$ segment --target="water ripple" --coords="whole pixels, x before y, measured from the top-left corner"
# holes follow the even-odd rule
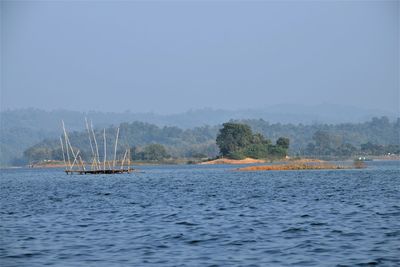
[[[128,175],[66,176],[59,170],[3,170],[0,182],[1,193],[0,228],[0,266],[9,266],[204,266],[400,266],[400,192],[400,169],[397,163],[380,162],[370,169],[357,170],[282,172],[253,172],[249,173],[231,172],[231,166],[163,166],[143,167],[143,172]]]

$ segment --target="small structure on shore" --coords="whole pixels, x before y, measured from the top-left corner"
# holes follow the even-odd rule
[[[117,162],[117,150],[119,134],[119,128],[117,128],[116,139],[114,145],[114,156],[112,161],[107,161],[107,155],[106,132],[104,128],[103,133],[104,146],[103,150],[104,154],[102,162],[100,160],[99,149],[92,123],[89,125],[87,120],[85,117],[86,129],[88,134],[92,157],[90,163],[84,161],[81,156],[79,149],[74,149],[71,144],[65,126],[63,119],[62,122],[63,133],[64,137],[60,136],[60,142],[63,156],[63,160],[66,167],[64,172],[67,174],[114,174],[129,173],[135,170],[130,167],[130,152],[129,148],[126,149],[122,159]]]

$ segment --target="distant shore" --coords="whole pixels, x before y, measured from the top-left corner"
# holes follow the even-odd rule
[[[312,158],[292,158],[288,157],[283,159],[273,161],[260,159],[246,158],[241,160],[237,160],[225,158],[213,159],[211,160],[197,161],[186,159],[171,159],[159,161],[131,161],[131,165],[183,165],[187,164],[210,165],[244,165],[249,164],[278,163],[284,163],[294,165],[306,165],[311,163],[313,165],[326,163],[334,161],[332,160],[324,160]],[[54,160],[45,162],[35,163],[23,166],[4,166],[0,169],[25,168],[65,168],[69,166],[62,161],[52,161]],[[368,160],[379,161],[400,161],[400,156],[390,155],[392,156],[380,156],[368,157]],[[345,161],[352,161],[353,159],[342,160]],[[309,169],[312,167],[303,167]],[[302,166],[297,168],[303,168]]]
[[[186,159],[163,159],[165,160],[155,161],[130,161],[131,165],[140,165],[138,166],[145,165],[177,165],[188,164],[188,160]],[[35,163],[30,164],[23,167],[34,168],[64,168],[69,167],[69,165],[64,163],[65,162],[61,161],[51,160],[51,161]],[[107,168],[113,164],[111,160],[110,162],[106,162],[106,168]],[[121,162],[117,160],[116,165],[120,166]],[[75,164],[75,167],[79,167],[80,165]],[[86,167],[90,166],[87,163]],[[102,165],[104,163],[101,163],[101,167]],[[126,161],[125,164],[126,166]]]

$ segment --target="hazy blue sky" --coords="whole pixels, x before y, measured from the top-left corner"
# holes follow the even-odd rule
[[[1,108],[37,107],[46,109],[61,108],[76,110],[133,111],[177,112],[205,107],[233,109],[265,106],[282,103],[302,103],[306,104],[333,103],[383,109],[395,112],[399,110],[399,1],[314,1],[194,2],[72,1],[68,2],[32,1],[1,1]]]

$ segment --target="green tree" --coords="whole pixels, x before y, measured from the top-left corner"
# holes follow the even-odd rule
[[[169,158],[170,156],[167,152],[164,146],[160,144],[151,144],[142,148],[135,146],[131,148],[130,147],[131,155],[131,159],[134,160],[144,160],[157,161],[162,160],[166,158]]]
[[[287,149],[289,148],[289,144],[290,142],[289,138],[281,137],[276,141],[276,145],[279,147],[284,148],[282,149]]]
[[[143,154],[141,150],[140,152],[140,148],[136,146],[134,146],[130,148],[131,160],[143,160]]]
[[[237,152],[252,143],[253,137],[252,131],[249,126],[244,124],[234,123],[228,122],[230,123],[224,123],[222,128],[219,133],[217,137],[216,142],[220,150],[221,155],[226,156],[232,153]]]
[[[286,156],[287,154],[287,149],[284,148],[280,146],[276,146],[272,145],[269,148],[269,152],[268,157],[271,158],[282,158]]]
[[[250,143],[255,144],[271,144],[271,141],[265,138],[262,134],[258,133],[257,133],[253,135],[252,142]]]
[[[52,159],[52,151],[51,149],[46,147],[42,147],[34,146],[24,151],[24,157],[30,162],[37,162],[39,161]]]
[[[244,155],[247,157],[255,158],[256,159],[260,159],[267,158],[270,152],[270,149],[271,145],[265,144],[251,144],[244,149]]]
[[[357,150],[354,146],[348,143],[343,143],[345,144],[341,144],[336,150],[336,155],[339,156],[343,157],[347,157],[351,156],[355,154]]]
[[[143,160],[156,160],[154,161],[162,160],[166,158],[170,157],[167,152],[164,146],[160,144],[150,144],[143,149]]]
[[[329,132],[319,130],[314,133],[313,137],[312,137],[315,142],[316,147],[320,148],[322,150],[329,149],[331,146],[331,138]]]
[[[241,159],[248,157],[260,159],[265,158],[281,158],[287,156],[289,145],[289,138],[280,137],[277,141],[277,145],[272,145],[271,141],[267,139],[260,133],[253,134],[251,129],[248,125],[230,122],[223,124],[223,128],[221,129],[216,141],[217,144],[220,149],[220,154],[233,159]]]

